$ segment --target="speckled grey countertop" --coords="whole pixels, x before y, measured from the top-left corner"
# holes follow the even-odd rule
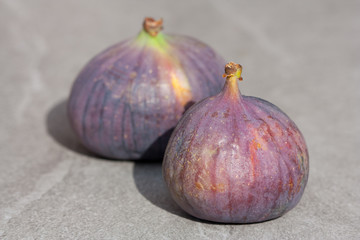
[[[94,1],[0,0],[0,239],[360,239],[360,106],[360,1],[309,1],[226,1],[150,1]],[[282,217],[264,223],[245,225],[227,225],[199,221],[187,215],[171,200],[162,180],[160,163],[136,163],[129,161],[110,161],[89,155],[74,138],[66,118],[65,106],[72,82],[83,65],[93,56],[104,48],[125,38],[135,36],[139,30],[144,16],[163,17],[166,32],[191,35],[209,44],[227,59],[240,63],[244,66],[242,94],[257,96],[273,102],[287,113],[298,125],[306,139],[310,155],[310,178],[302,199],[297,207]]]

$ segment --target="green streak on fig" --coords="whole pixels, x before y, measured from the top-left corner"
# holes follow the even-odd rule
[[[143,26],[143,29],[139,34],[136,39],[135,43],[139,45],[141,47],[148,46],[146,47],[154,48],[154,50],[164,54],[166,54],[166,50],[168,50],[169,46],[166,40],[167,35],[165,35],[161,32],[162,28],[163,20],[161,19],[157,21],[151,18],[145,18]]]

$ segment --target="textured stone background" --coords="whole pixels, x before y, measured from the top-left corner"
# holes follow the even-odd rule
[[[123,1],[68,0],[60,1],[36,0],[0,0],[0,239],[360,239],[359,221],[360,217],[360,43],[360,2],[351,0],[287,1],[206,1]],[[306,138],[310,155],[310,178],[302,200],[295,209],[278,219],[258,224],[242,225],[228,225],[203,222],[186,215],[171,200],[162,180],[160,163],[139,163],[110,161],[94,157],[86,153],[73,136],[65,116],[65,106],[71,85],[78,72],[89,59],[107,46],[138,33],[144,16],[164,17],[165,31],[193,36],[209,44],[227,59],[244,65],[242,93],[267,99],[282,108],[297,124]]]

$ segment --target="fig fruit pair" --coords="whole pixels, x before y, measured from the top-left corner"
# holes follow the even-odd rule
[[[163,163],[163,176],[173,198],[187,213],[202,219],[218,222],[245,223],[264,221],[278,217],[290,210],[299,202],[307,182],[309,169],[307,148],[303,137],[293,121],[277,107],[267,101],[254,97],[242,96],[238,87],[242,69],[239,64],[229,63],[225,66],[225,82],[222,76],[225,61],[208,46],[192,38],[174,35],[166,35],[161,32],[162,22],[147,17],[144,22],[144,28],[136,38],[124,41],[111,47],[93,58],[80,73],[73,86],[68,104],[68,110],[71,124],[83,145],[93,152],[102,156],[119,159],[162,159],[166,147]],[[188,109],[194,102],[198,102]]]

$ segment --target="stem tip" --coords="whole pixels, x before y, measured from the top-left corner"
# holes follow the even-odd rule
[[[233,77],[235,77],[241,81],[242,79],[241,75],[242,71],[242,66],[233,62],[229,62],[229,63],[225,65],[225,72],[224,77],[228,78]]]
[[[160,19],[156,21],[156,20],[150,17],[146,17],[144,20],[143,25],[144,30],[150,35],[154,37],[163,29],[163,20],[161,17]]]

